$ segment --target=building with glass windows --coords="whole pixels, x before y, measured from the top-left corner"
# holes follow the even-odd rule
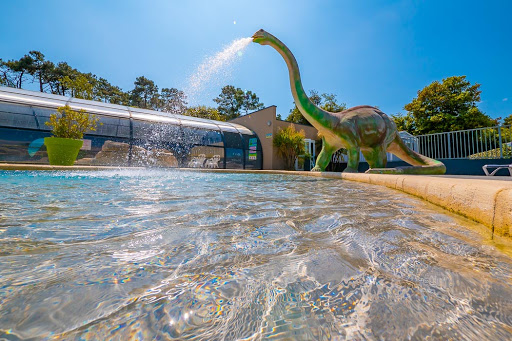
[[[96,115],[100,123],[95,131],[84,134],[84,144],[75,164],[84,165],[177,167],[203,168],[262,169],[262,150],[260,141],[255,133],[242,125],[136,108],[6,87],[0,87],[0,162],[19,163],[49,163],[43,138],[51,136],[50,128],[45,123],[58,107],[67,105],[76,110],[84,109],[88,113]]]

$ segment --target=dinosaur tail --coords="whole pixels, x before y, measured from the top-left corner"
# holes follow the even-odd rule
[[[366,173],[389,174],[415,174],[434,175],[445,174],[446,168],[442,162],[429,158],[414,151],[407,147],[398,134],[397,134],[387,150],[412,166],[410,166],[391,168],[379,168],[369,169]]]

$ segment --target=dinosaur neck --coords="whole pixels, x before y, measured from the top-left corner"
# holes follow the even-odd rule
[[[332,124],[333,118],[330,113],[318,107],[313,103],[311,101],[305,92],[302,85],[299,69],[295,58],[292,53],[287,47],[287,46],[278,39],[274,37],[266,42],[271,46],[278,51],[286,62],[289,72],[290,84],[293,97],[296,105],[304,117],[314,126],[319,130],[319,126],[328,127]]]

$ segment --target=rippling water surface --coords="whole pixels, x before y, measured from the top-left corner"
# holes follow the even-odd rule
[[[275,175],[221,174],[175,171],[105,171],[101,172],[0,172],[0,339],[148,340],[152,339],[217,340],[253,340],[266,339],[321,340],[435,339],[508,340],[512,338],[512,261],[479,234],[468,228],[472,223],[435,208],[413,197],[385,188],[337,180]]]

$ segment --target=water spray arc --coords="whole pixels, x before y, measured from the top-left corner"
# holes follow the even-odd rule
[[[212,56],[205,59],[198,67],[193,75],[189,79],[185,91],[190,102],[194,102],[199,94],[203,92],[205,85],[210,84],[215,77],[218,79],[219,74],[229,75],[231,70],[229,68],[237,58],[241,56],[244,49],[251,43],[252,39],[250,36],[246,38],[242,38],[235,40],[228,46],[221,51]]]
[[[427,157],[415,152],[407,147],[399,136],[395,123],[383,112],[373,106],[357,106],[338,113],[328,112],[318,107],[310,101],[303,88],[297,62],[291,51],[281,41],[271,34],[263,30],[259,30],[252,36],[253,42],[273,47],[284,59],[288,66],[291,90],[295,103],[302,114],[319,132],[322,136],[322,149],[316,160],[316,165],[311,171],[324,171],[329,163],[333,153],[342,147],[348,150],[348,165],[345,172],[357,172],[360,152],[362,152],[370,167],[367,173],[412,174],[445,174],[446,168],[442,162]],[[411,165],[406,167],[386,168],[387,159],[386,152],[390,152]]]

